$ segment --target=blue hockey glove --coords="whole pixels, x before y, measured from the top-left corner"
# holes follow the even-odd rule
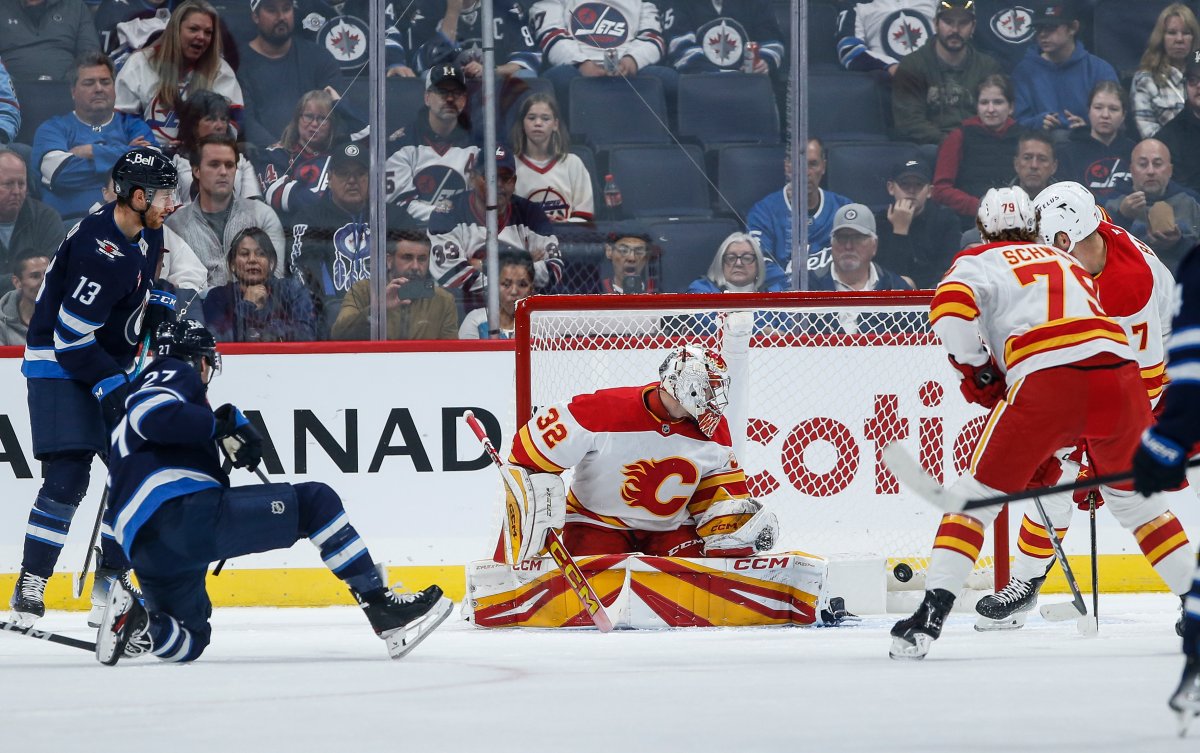
[[[1172,440],[1157,433],[1152,429],[1147,429],[1143,434],[1133,461],[1133,484],[1136,491],[1146,496],[1168,489],[1176,488],[1183,483],[1186,475],[1187,454],[1183,447]]]
[[[216,419],[214,436],[235,468],[247,468],[253,471],[262,460],[262,436],[240,410],[230,404],[225,404],[213,411]]]
[[[149,293],[143,316],[141,332],[144,337],[148,332],[152,337],[162,323],[174,322],[176,318],[176,297],[173,293],[159,289],[152,289]]]
[[[99,403],[108,434],[110,435],[125,414],[125,403],[129,393],[129,387],[124,374],[116,374],[105,379],[93,386],[92,393]]]

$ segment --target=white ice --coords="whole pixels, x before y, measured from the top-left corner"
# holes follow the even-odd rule
[[[711,629],[599,634],[591,631],[481,630],[452,618],[404,660],[393,663],[357,609],[220,609],[214,616],[214,640],[204,656],[191,666],[174,666],[143,658],[104,668],[83,651],[0,633],[0,751],[158,751],[162,753],[433,751],[582,753],[815,751],[833,753],[857,751],[1056,751],[1195,751],[1200,749],[1200,722],[1191,739],[1179,740],[1166,702],[1183,665],[1173,627],[1179,601],[1170,595],[1103,595],[1098,638],[1081,638],[1073,622],[1048,624],[1035,614],[1021,631],[977,634],[970,614],[954,614],[925,662],[889,661],[887,630],[897,617],[872,617],[850,628]],[[83,613],[50,613],[38,626],[88,639]]]

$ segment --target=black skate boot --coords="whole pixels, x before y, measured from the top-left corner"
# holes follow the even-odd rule
[[[125,587],[121,580],[112,580],[108,601],[98,632],[96,646],[97,659],[104,665],[115,665],[122,657],[135,657],[149,652],[153,648],[149,633],[149,615],[137,596]]]
[[[389,588],[363,594],[351,590],[377,635],[386,641],[389,654],[393,659],[400,659],[408,653],[449,616],[453,604],[436,584],[416,593],[398,593]]]
[[[1178,714],[1180,737],[1186,736],[1189,724],[1200,714],[1200,657],[1189,655],[1187,659],[1180,683],[1169,701],[1169,707]]]
[[[936,589],[926,592],[924,600],[912,616],[896,623],[891,630],[893,640],[889,656],[894,659],[910,659],[919,660],[925,658],[932,642],[940,636],[945,618],[950,612],[956,599],[955,595],[944,589]]]
[[[23,569],[20,573],[10,600],[11,613],[10,620],[21,627],[30,627],[45,614],[44,593],[48,579],[32,574]]]
[[[984,597],[977,602],[976,610],[980,617],[975,626],[976,630],[981,631],[1018,629],[1024,625],[1027,615],[1035,606],[1039,592],[1045,581],[1045,575],[1028,581],[1012,577],[1007,585],[998,592]]]
[[[118,580],[124,585],[125,589],[134,595],[139,601],[143,601],[143,595],[139,588],[132,583],[132,570],[122,570],[107,568],[98,568],[94,576],[90,598],[92,606],[87,619],[88,627],[99,628],[107,604],[112,581]]]

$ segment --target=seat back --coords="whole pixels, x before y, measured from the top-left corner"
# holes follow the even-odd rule
[[[729,145],[719,148],[716,161],[718,194],[715,205],[716,211],[721,214],[733,214],[744,220],[755,203],[783,186],[785,175],[783,165],[786,149],[781,145]]]
[[[676,220],[662,220],[649,222],[648,228],[651,238],[660,249],[660,291],[667,293],[683,293],[694,280],[705,275],[722,241],[731,234],[741,229],[738,223],[729,219],[709,219],[683,218]]]
[[[892,200],[885,187],[891,170],[899,161],[917,158],[920,149],[914,144],[905,142],[867,143],[828,143],[828,158],[827,179],[829,189],[868,206],[874,211],[886,207]]]
[[[614,148],[609,155],[609,173],[613,174],[622,195],[621,218],[682,216],[701,217],[711,216],[707,182],[704,172],[704,157],[699,147],[690,146],[623,146]],[[603,194],[598,199],[603,202]]]
[[[808,79],[809,133],[825,140],[854,141],[883,141],[887,139],[887,128],[880,87],[876,78],[869,73],[835,72],[811,72]]]
[[[26,144],[32,145],[37,128],[49,118],[72,112],[75,107],[68,84],[58,81],[27,80],[16,83],[14,87],[21,110],[21,126],[14,140]]]
[[[694,74],[680,76],[678,95],[678,132],[681,138],[696,140],[706,146],[731,142],[778,143],[780,136],[779,114],[771,81],[767,76],[738,73]]]
[[[667,120],[666,102],[661,80],[648,76],[641,76],[633,78],[581,77],[571,80],[568,124],[574,137],[599,149],[615,144],[663,144],[672,141],[666,126]]]

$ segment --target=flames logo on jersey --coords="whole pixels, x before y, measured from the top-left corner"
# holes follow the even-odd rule
[[[658,460],[642,460],[624,466],[622,470],[625,477],[621,490],[621,498],[632,507],[642,507],[654,515],[666,518],[673,516],[687,503],[695,486],[699,480],[699,472],[693,463],[681,457],[671,457]],[[665,500],[660,498],[659,493],[672,477],[677,479],[678,490],[688,492],[683,496],[672,496]]]
[[[619,10],[605,3],[599,2],[582,3],[571,13],[570,28],[572,37],[583,44],[603,49],[617,48],[629,41],[630,26],[627,20]]]
[[[119,258],[124,256],[117,245],[113,241],[106,239],[97,239],[98,246],[97,251],[104,257],[110,261],[114,262]]]

